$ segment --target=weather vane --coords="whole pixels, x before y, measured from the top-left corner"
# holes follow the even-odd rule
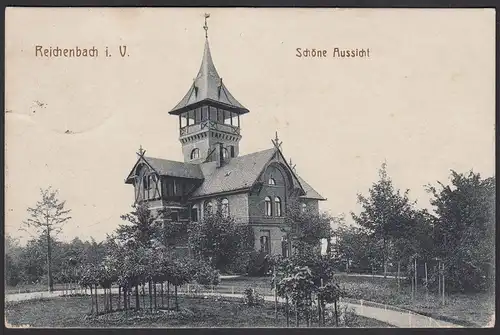
[[[205,37],[208,38],[208,29],[207,20],[210,16],[210,14],[209,13],[205,13],[204,16],[205,20],[205,24],[204,24],[203,28],[205,31]]]

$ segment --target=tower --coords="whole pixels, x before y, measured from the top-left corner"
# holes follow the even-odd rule
[[[241,137],[240,130],[240,116],[250,111],[239,103],[231,94],[216,70],[211,54],[208,39],[208,32],[207,19],[210,15],[205,13],[205,43],[203,56],[200,69],[189,90],[179,103],[168,113],[179,117],[179,139],[182,145],[184,159],[185,163],[200,163],[212,161],[216,161],[221,164],[227,159],[238,156]]]

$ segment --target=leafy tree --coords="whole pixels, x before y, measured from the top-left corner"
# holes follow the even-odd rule
[[[321,239],[326,239],[330,243],[332,232],[331,224],[334,219],[328,213],[316,213],[310,208],[303,210],[300,201],[292,200],[287,204],[287,208],[285,212],[285,220],[286,228],[282,229],[288,233],[292,240],[292,245],[294,252],[306,254],[309,253],[320,253]]]
[[[368,230],[372,238],[381,241],[380,248],[384,270],[384,276],[386,276],[388,259],[388,248],[390,239],[400,230],[401,224],[407,220],[407,217],[412,208],[412,204],[408,198],[408,190],[402,193],[394,188],[392,181],[387,174],[385,162],[379,171],[380,178],[369,190],[369,196],[364,196],[358,193],[358,202],[362,207],[362,212],[358,215],[351,213],[355,222]]]
[[[447,283],[452,290],[468,291],[483,290],[493,286],[494,271],[495,219],[495,177],[483,179],[479,174],[472,171],[465,173],[458,173],[451,170],[451,185],[445,185],[438,181],[439,187],[428,185],[427,191],[432,195],[431,204],[435,207],[434,230],[434,242],[436,246],[436,253],[444,260]]]
[[[248,260],[253,249],[253,232],[248,225],[239,224],[230,216],[223,215],[222,211],[218,211],[213,214],[207,213],[203,219],[199,222],[191,222],[189,228],[189,243],[195,257],[201,258],[207,262],[213,267],[221,271],[227,271],[233,267],[237,261],[245,264],[245,260]]]
[[[53,276],[51,267],[52,265],[52,236],[58,234],[61,230],[64,223],[65,223],[72,218],[68,214],[72,211],[65,208],[65,201],[60,201],[58,198],[58,190],[53,190],[49,187],[48,189],[41,189],[41,200],[38,201],[34,207],[29,207],[27,210],[30,217],[23,222],[25,230],[31,228],[35,229],[38,234],[46,237],[47,247],[46,251],[48,284],[49,291],[53,291]]]

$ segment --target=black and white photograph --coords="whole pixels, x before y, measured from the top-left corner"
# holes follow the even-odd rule
[[[64,8],[8,7],[5,12],[5,108],[4,323],[7,328],[482,328],[495,326],[495,9],[249,8]]]

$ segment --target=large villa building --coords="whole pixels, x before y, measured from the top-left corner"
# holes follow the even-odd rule
[[[167,208],[171,211],[171,222],[201,221],[206,213],[218,210],[234,218],[236,222],[247,224],[254,229],[256,252],[288,255],[290,251],[290,244],[284,230],[284,213],[287,203],[295,199],[301,202],[303,207],[318,211],[318,201],[326,200],[300,177],[283,156],[277,139],[265,150],[242,155],[239,149],[239,143],[242,137],[240,130],[240,123],[249,110],[234,98],[217,72],[212,59],[207,35],[200,69],[193,83],[181,100],[169,113],[179,124],[179,138],[184,158],[183,162],[146,156],[142,148],[138,154],[138,159],[125,181],[135,187],[135,203],[147,202],[150,208],[157,210]]]

